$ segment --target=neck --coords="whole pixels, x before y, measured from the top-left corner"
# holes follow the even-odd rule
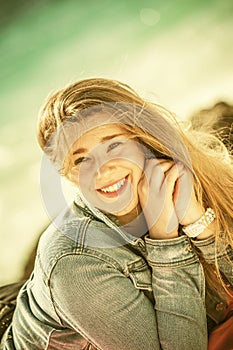
[[[148,230],[147,224],[143,213],[140,205],[136,206],[131,212],[125,215],[117,217],[118,221],[125,231],[135,236],[140,237],[144,235]]]

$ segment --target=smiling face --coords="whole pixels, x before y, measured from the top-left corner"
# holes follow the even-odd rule
[[[71,173],[73,181],[78,185],[85,198],[94,206],[103,211],[119,216],[127,215],[135,209],[139,203],[137,187],[143,171],[145,158],[141,145],[136,141],[129,138],[126,131],[118,124],[108,124],[94,128],[82,135],[72,147],[71,154],[71,161],[73,165]]]

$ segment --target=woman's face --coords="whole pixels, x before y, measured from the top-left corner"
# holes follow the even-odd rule
[[[141,145],[136,141],[129,139],[125,130],[118,124],[108,124],[94,128],[82,135],[72,147],[71,154],[71,160],[73,167],[71,173],[72,178],[79,187],[85,198],[94,206],[103,211],[119,216],[129,214],[139,203],[137,186],[143,173],[145,157]]]

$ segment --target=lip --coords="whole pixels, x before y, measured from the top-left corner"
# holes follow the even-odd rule
[[[126,176],[116,181],[112,182],[107,185],[101,187],[97,189],[97,192],[103,196],[107,198],[114,198],[118,196],[123,192],[126,187],[128,183],[128,179],[129,175]],[[112,186],[117,183],[125,179],[125,181],[123,185],[119,188],[119,190],[112,192],[103,192],[102,189],[105,188]]]

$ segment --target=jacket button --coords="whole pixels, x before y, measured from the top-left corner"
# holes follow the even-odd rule
[[[223,302],[221,302],[217,304],[216,307],[216,311],[220,312],[221,311],[225,308],[225,306]]]
[[[138,245],[141,249],[145,249],[145,243],[143,241],[139,241],[138,244]]]
[[[188,243],[185,249],[186,251],[191,252],[193,251],[192,246],[189,244]]]

